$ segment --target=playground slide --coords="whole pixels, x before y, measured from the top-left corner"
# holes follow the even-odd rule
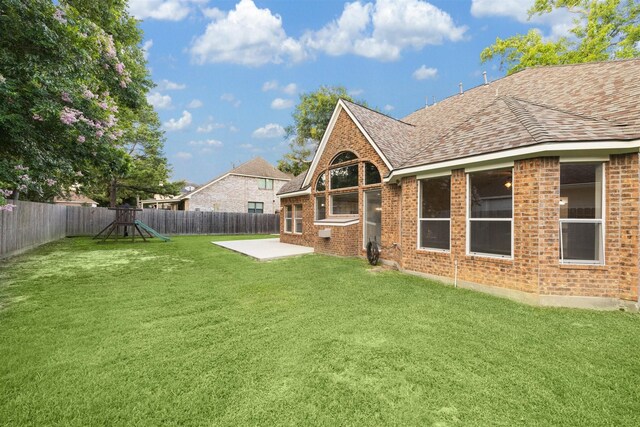
[[[152,235],[164,241],[168,241],[171,239],[170,238],[159,233],[155,230],[146,224],[139,220],[135,220],[135,224],[137,225]]]

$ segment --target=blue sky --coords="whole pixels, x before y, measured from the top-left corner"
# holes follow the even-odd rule
[[[458,92],[460,83],[467,89],[481,84],[483,70],[491,81],[505,75],[496,63],[480,64],[480,52],[498,37],[505,37],[537,28],[548,38],[566,34],[572,19],[567,14],[557,13],[527,21],[527,11],[533,0],[376,0],[351,2],[328,0],[130,0],[130,12],[140,20],[145,36],[144,44],[152,77],[157,86],[148,97],[158,112],[166,133],[165,151],[174,171],[173,178],[202,183],[259,154],[274,164],[289,150],[282,129],[292,123],[291,115],[300,93],[312,91],[323,85],[343,85],[355,97],[396,118],[401,118],[435,100],[441,100]]]

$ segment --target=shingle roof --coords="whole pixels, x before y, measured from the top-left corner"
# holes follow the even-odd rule
[[[347,101],[342,101],[378,147],[394,169],[417,166],[544,143],[604,141],[640,139],[640,59],[530,68],[448,98],[436,104],[419,110],[402,119],[398,120]],[[287,192],[300,190],[304,176],[287,184]]]
[[[283,185],[276,195],[279,195],[299,191],[302,189],[302,186],[307,174],[307,170],[298,175],[290,181]]]

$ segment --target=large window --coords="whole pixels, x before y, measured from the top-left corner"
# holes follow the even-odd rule
[[[349,161],[357,159],[357,156],[352,152],[348,151],[344,151],[335,156],[331,163],[332,165]]]
[[[358,187],[358,164],[354,164],[352,165],[346,166],[330,170],[330,179],[331,189],[337,189],[353,187]]]
[[[419,212],[420,216],[419,227],[419,247],[428,249],[445,250],[449,250],[450,246],[451,176],[444,176],[422,180],[420,184]]]
[[[248,202],[248,213],[257,213],[262,214],[264,210],[264,203],[262,202]]]
[[[316,188],[315,188],[317,192],[324,191],[325,191],[326,187],[325,180],[325,173],[323,172],[324,173],[320,174],[317,180],[316,184]]]
[[[285,232],[290,233],[292,232],[292,227],[293,217],[292,206],[288,205],[290,206],[285,206],[285,229],[284,227]]]
[[[274,180],[273,179],[263,178],[259,178],[258,181],[258,188],[261,189],[266,189],[270,190],[273,189],[273,184]]]
[[[381,177],[379,171],[373,163],[367,162],[364,164],[365,174],[365,185],[381,183]]]
[[[294,215],[295,219],[294,223],[295,227],[295,233],[302,233],[302,217],[303,219],[302,210],[302,204],[296,204],[294,208]]]
[[[325,196],[317,196],[315,199],[315,219],[318,220],[322,220],[326,218],[326,200]]]
[[[331,211],[332,215],[358,215],[358,192],[353,193],[345,193],[333,195],[331,197]]]
[[[475,254],[508,257],[512,257],[512,225],[513,221],[512,184],[512,169],[476,172],[468,174],[468,253]]]
[[[580,164],[560,164],[560,260],[564,263],[591,263],[600,264],[604,263],[603,201],[603,164],[584,163]]]

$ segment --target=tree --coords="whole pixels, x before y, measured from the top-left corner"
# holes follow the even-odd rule
[[[616,59],[631,58],[640,56],[640,4],[635,0],[536,0],[529,12],[529,17],[546,14],[556,9],[563,9],[575,15],[574,26],[571,30],[572,37],[562,37],[555,41],[549,40],[545,41],[537,30],[533,29],[524,35],[517,35],[504,39],[497,38],[495,43],[482,51],[480,59],[484,62],[500,56],[502,67],[506,66],[508,75],[530,66],[580,63]]]
[[[292,116],[295,123],[285,128],[285,138],[290,139],[290,152],[284,155],[284,158],[278,161],[278,169],[286,173],[297,175],[307,170],[310,164],[312,157],[324,134],[331,118],[332,114],[339,99],[343,99],[354,102],[352,98],[344,87],[338,86],[321,86],[317,91],[300,94],[300,101],[296,106]]]
[[[164,164],[157,174],[148,175],[154,182],[152,190],[167,179],[169,169],[162,153],[163,137],[156,114],[147,103],[146,96],[152,85],[140,45],[142,34],[135,19],[127,14],[125,0],[61,0],[55,3],[51,0],[0,0],[0,132],[0,206],[9,193],[20,193],[32,200],[49,200],[53,195],[64,193],[72,186],[86,191],[135,174],[142,164]]]

